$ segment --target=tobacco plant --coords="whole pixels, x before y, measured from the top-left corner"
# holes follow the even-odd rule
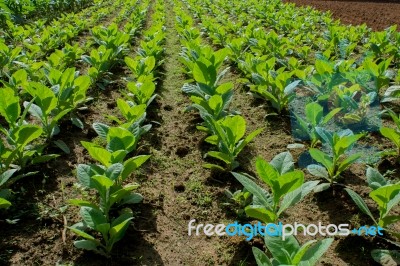
[[[238,167],[240,165],[236,160],[237,156],[243,149],[249,143],[258,135],[263,131],[263,127],[252,132],[244,138],[246,130],[246,123],[244,118],[238,115],[234,116],[228,116],[217,121],[212,116],[203,114],[202,118],[203,118],[208,129],[211,133],[211,136],[207,137],[205,141],[217,147],[219,151],[209,151],[207,155],[223,162],[226,164],[226,169],[230,171]],[[209,168],[215,168],[221,170],[226,170],[222,167],[215,164],[205,164],[204,167]]]
[[[129,152],[135,150],[136,146],[136,140],[133,134],[123,128],[108,128],[106,138],[107,144],[105,148],[90,142],[82,142],[82,144],[88,151],[90,156],[101,164],[80,164],[77,168],[77,174],[79,182],[85,189],[94,190],[96,193],[96,199],[76,199],[70,200],[70,204],[75,205],[80,207],[80,214],[83,221],[69,227],[74,233],[84,239],[73,242],[77,248],[92,250],[106,256],[109,256],[115,243],[123,237],[133,217],[133,213],[131,209],[127,208],[121,208],[125,205],[139,203],[142,199],[142,195],[132,192],[138,188],[138,184],[134,183],[124,184],[128,177],[145,162],[149,159],[150,155],[141,155],[125,159]],[[117,211],[118,215],[114,216]]]
[[[289,152],[283,152],[274,157],[271,162],[267,162],[259,157],[256,162],[256,172],[265,185],[269,186],[270,192],[260,186],[255,182],[255,178],[239,173],[232,172],[235,177],[249,192],[253,194],[253,200],[252,204],[246,207],[245,211],[247,215],[260,221],[266,223],[275,223],[283,212],[288,208],[294,205],[300,201],[315,188],[319,181],[312,181],[304,182],[304,173],[299,170],[294,170],[294,164],[292,156]]]
[[[369,194],[370,199],[372,199],[378,207],[379,213],[378,219],[376,219],[370,210],[368,206],[359,194],[348,188],[344,188],[350,196],[363,213],[367,214],[372,220],[375,224],[380,226],[384,228],[388,231],[397,236],[400,237],[399,233],[391,231],[389,226],[400,221],[400,215],[394,214],[390,215],[390,211],[396,206],[400,203],[400,183],[395,184],[383,185],[375,189],[371,192]]]
[[[318,261],[324,254],[328,250],[334,239],[332,238],[328,238],[321,240],[310,240],[301,246],[293,234],[283,241],[281,236],[270,236],[266,234],[264,242],[269,252],[271,253],[272,257],[270,258],[261,250],[256,247],[251,248],[258,266],[288,265],[304,266],[307,265],[311,266],[316,265]]]
[[[354,153],[348,156],[348,153],[359,139],[363,137],[363,134],[356,134],[355,136],[351,130],[345,130],[338,133],[336,132],[332,133],[322,128],[318,128],[315,130],[329,150],[328,153],[315,148],[310,148],[309,153],[314,160],[323,165],[315,164],[311,164],[307,166],[307,170],[313,175],[325,179],[330,183],[325,183],[320,186],[321,191],[322,190],[329,188],[339,177],[343,171],[344,171],[360,158],[362,154],[360,153]]]
[[[312,102],[305,106],[305,117],[303,118],[296,114],[294,114],[296,118],[296,124],[298,128],[296,131],[299,135],[310,140],[311,140],[311,147],[314,148],[319,141],[319,137],[316,131],[317,127],[322,127],[328,123],[342,108],[336,108],[332,110],[324,116],[324,111],[322,106],[316,102]]]

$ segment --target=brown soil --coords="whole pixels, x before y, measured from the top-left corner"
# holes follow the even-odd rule
[[[311,6],[322,11],[331,11],[334,18],[338,19],[347,24],[359,25],[365,23],[374,30],[383,30],[386,28],[395,24],[400,25],[400,2],[397,0],[385,0],[381,1],[377,0],[343,0],[339,1],[321,0],[282,0],[285,2],[290,2],[300,6]],[[400,30],[399,26],[397,30]]]

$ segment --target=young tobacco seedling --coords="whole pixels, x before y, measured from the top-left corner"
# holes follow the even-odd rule
[[[140,79],[136,82],[129,82],[127,85],[128,89],[131,93],[127,95],[135,102],[135,103],[139,105],[142,104],[146,104],[148,107],[154,99],[159,95],[155,94],[154,95],[155,89],[156,89],[155,84],[152,80],[153,79],[149,77],[143,80]],[[140,76],[143,77],[145,76]]]
[[[334,183],[343,171],[345,171],[349,166],[360,158],[362,154],[360,153],[355,153],[351,155],[345,155],[364,134],[360,134],[354,135],[351,130],[345,130],[338,133],[332,133],[322,128],[317,127],[316,131],[323,141],[329,147],[331,154],[322,151],[318,149],[312,148],[309,149],[309,153],[314,160],[323,165],[313,164],[306,166],[309,173],[318,177],[324,178],[330,182],[319,185],[319,191],[327,189]]]
[[[106,167],[103,165],[78,165],[77,172],[80,183],[87,189],[91,189],[97,191],[98,201],[93,202],[83,199],[76,199],[70,200],[70,204],[80,207],[80,214],[83,221],[68,227],[79,236],[85,239],[75,241],[74,245],[78,248],[95,251],[103,255],[109,255],[115,243],[123,237],[131,219],[134,217],[131,209],[127,208],[120,210],[118,217],[111,217],[111,211],[117,206],[139,203],[142,199],[142,195],[132,192],[132,191],[138,188],[138,184],[133,183],[125,185],[121,184],[129,175],[147,160],[151,156],[139,156],[129,159],[123,163],[116,163]],[[84,232],[88,230],[96,232],[96,234],[91,234]],[[96,236],[101,236],[100,241]]]
[[[369,109],[371,104],[375,102],[378,96],[376,92],[372,92],[366,93],[362,90],[359,84],[355,84],[355,85],[348,87],[341,85],[335,86],[331,92],[329,100],[333,107],[341,108],[341,110],[337,117],[339,122],[345,125],[351,124],[355,124],[363,122],[366,118]]]
[[[240,217],[244,216],[245,212],[245,207],[246,207],[251,204],[252,200],[252,194],[244,188],[243,190],[238,190],[233,193],[228,190],[225,190],[225,194],[229,199],[234,204],[237,209],[236,214]],[[227,203],[227,205],[232,205],[229,203]]]
[[[156,66],[156,61],[154,57],[153,56],[145,57],[138,56],[134,58],[127,57],[126,56],[124,60],[126,64],[131,71],[135,80],[137,80],[142,76],[150,77],[150,79],[153,79],[153,73]]]
[[[92,143],[86,142],[82,142],[83,146],[87,149],[92,158],[100,162],[100,165],[90,164],[80,164],[77,168],[77,175],[80,183],[84,188],[93,190],[97,192],[98,200],[94,201],[83,199],[76,199],[70,200],[70,204],[75,205],[80,207],[80,214],[83,221],[74,225],[69,228],[75,233],[85,239],[75,241],[74,245],[79,248],[95,251],[103,255],[109,256],[115,243],[123,237],[133,216],[132,210],[128,208],[121,209],[121,206],[128,204],[134,204],[142,201],[142,196],[132,191],[138,188],[138,184],[133,183],[127,184],[123,184],[133,171],[137,169],[145,162],[149,159],[150,155],[142,155],[130,158],[125,160],[126,155],[136,147],[135,137],[127,129],[121,128],[107,128],[107,136],[106,134],[107,145],[106,149]],[[115,209],[119,211],[119,216],[115,217],[111,215]]]
[[[40,83],[34,82],[30,82],[29,86],[24,89],[34,98],[34,103],[24,102],[24,106],[28,111],[31,115],[37,118],[41,121],[44,132],[46,134],[47,140],[49,140],[60,132],[58,125],[58,123],[64,116],[70,112],[73,108],[69,106],[64,109],[60,109],[58,105],[59,100],[57,96],[53,90],[44,85]]]
[[[324,115],[323,107],[316,102],[313,102],[306,105],[305,110],[305,120],[296,114],[296,121],[300,131],[300,135],[304,136],[311,140],[311,146],[313,149],[319,140],[319,137],[316,131],[316,127],[322,127],[330,121],[342,108],[336,108],[331,111],[325,116]]]
[[[207,153],[207,155],[222,161],[227,165],[227,170],[231,171],[232,170],[239,166],[239,164],[236,160],[236,158],[246,145],[254,139],[259,134],[263,131],[263,128],[258,129],[250,133],[247,137],[243,139],[246,131],[246,121],[241,115],[229,116],[217,121],[213,119],[213,117],[207,114],[202,114],[202,117],[212,135],[208,137],[205,141],[218,147],[219,151],[211,151]],[[205,164],[204,168],[215,168],[224,171],[225,169],[219,165],[211,164]]]
[[[235,177],[249,192],[253,194],[253,200],[252,204],[246,207],[245,211],[248,216],[265,223],[275,223],[283,212],[288,208],[294,205],[300,201],[315,188],[319,181],[314,181],[304,182],[304,173],[299,170],[294,170],[294,164],[292,156],[289,152],[284,152],[279,154],[269,163],[259,157],[256,162],[256,171],[261,180],[270,188],[271,192],[269,192],[255,183],[254,178],[243,174],[232,172]]]
[[[334,240],[333,238],[328,238],[321,240],[310,240],[301,246],[296,238],[292,235],[283,241],[281,236],[269,236],[266,234],[264,243],[272,256],[272,258],[270,258],[261,250],[256,247],[251,248],[258,266],[288,265],[297,266],[314,266],[328,249]]]
[[[253,81],[255,84],[250,87],[250,90],[258,94],[262,97],[270,102],[273,108],[277,110],[278,113],[280,113],[287,108],[289,103],[295,96],[294,91],[298,85],[302,80],[293,80],[292,76],[295,72],[290,72],[284,71],[284,68],[280,68],[275,74],[271,71],[261,73],[265,74],[263,76],[258,73],[253,73],[252,76]]]

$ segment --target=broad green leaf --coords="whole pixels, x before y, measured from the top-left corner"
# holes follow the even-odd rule
[[[32,125],[24,125],[20,127],[19,127],[15,133],[14,131],[15,140],[19,147],[25,147],[27,144],[40,137],[43,132],[43,130],[41,127]]]
[[[322,106],[315,102],[313,102],[306,105],[306,116],[308,120],[309,121],[310,121],[313,126],[315,126],[319,124],[323,116],[323,110]]]
[[[302,245],[298,251],[295,255],[292,260],[292,264],[294,265],[298,265],[303,257],[307,251],[311,246],[313,244],[318,241],[316,240],[311,240]]]
[[[319,177],[324,178],[329,180],[329,176],[328,172],[327,172],[325,167],[324,167],[320,165],[312,164],[307,166],[307,169],[309,173],[317,177]]]
[[[10,202],[3,198],[0,198],[0,209],[5,209],[11,206],[12,204]]]
[[[291,260],[298,251],[300,248],[299,244],[295,237],[293,235],[287,236],[284,241],[281,236],[270,236],[267,232],[265,235],[265,244],[273,256],[279,263],[279,265],[291,265]]]
[[[399,133],[395,130],[391,128],[383,127],[380,130],[381,134],[385,137],[389,139],[398,147],[400,147],[400,133]]]
[[[388,183],[384,177],[380,174],[378,170],[371,167],[368,167],[366,173],[367,181],[370,187],[375,190],[376,189],[382,186],[384,186],[388,184]]]
[[[325,166],[325,167],[328,171],[330,175],[333,175],[333,163],[331,158],[325,153],[317,149],[312,148],[308,150],[310,154],[313,159]]]
[[[366,204],[362,198],[355,192],[348,188],[345,188],[345,190],[350,196],[363,213],[367,214],[375,223],[376,225],[377,223],[374,218],[371,212]]]
[[[347,169],[350,165],[358,160],[362,155],[361,153],[355,153],[357,154],[353,154],[348,157],[340,163],[337,171],[340,173]]]
[[[206,153],[208,154],[206,155],[208,155],[214,158],[221,160],[227,164],[229,165],[231,163],[232,159],[229,155],[221,152],[214,151],[210,151]]]
[[[277,217],[275,213],[268,209],[263,206],[259,205],[250,205],[245,208],[246,215],[252,218],[254,218],[262,222],[267,223],[274,223],[278,217]]]
[[[7,123],[11,125],[13,128],[13,124],[15,124],[21,112],[19,101],[19,97],[14,95],[15,94],[14,90],[8,87],[5,87],[0,89],[0,115],[4,117],[6,119]]]
[[[125,180],[131,173],[137,169],[151,157],[150,155],[142,155],[134,157],[133,157],[124,162],[124,168],[121,174],[122,181],[123,180]]]
[[[251,193],[259,199],[259,200],[265,207],[270,206],[269,195],[266,195],[264,190],[260,187],[254,182],[242,174],[241,174],[233,172],[232,173],[237,180]]]
[[[301,186],[304,182],[304,174],[301,170],[296,170],[292,172],[289,172],[277,178],[275,182],[273,182],[273,186],[272,188],[274,192],[274,196],[275,202],[278,202],[281,197],[290,192],[293,191]]]
[[[97,244],[95,241],[87,240],[76,240],[78,241],[74,241],[74,246],[79,249],[92,250],[97,250],[98,245]]]
[[[400,183],[398,184],[394,184],[383,186],[373,191],[369,194],[372,199],[379,205],[381,213],[381,217],[382,217],[386,216],[391,209],[400,202]]]
[[[68,203],[75,206],[84,207],[97,208],[97,206],[90,202],[86,200],[78,199],[72,199],[68,200]]]
[[[129,225],[129,223],[133,218],[131,217],[118,224],[114,226],[110,229],[110,237],[114,243],[118,241],[122,238],[125,233],[125,232]]]
[[[375,261],[382,265],[389,266],[393,266],[400,265],[400,251],[394,250],[388,250],[378,249],[374,249],[373,251],[372,249],[371,255]]]
[[[6,183],[18,169],[11,169],[6,171],[1,174],[0,175],[0,187]]]
[[[95,229],[98,224],[102,224],[107,222],[107,220],[103,213],[98,209],[84,206],[85,207],[81,207],[80,212],[80,214],[82,218],[87,226],[93,229]]]
[[[315,265],[317,262],[329,248],[332,243],[334,239],[332,238],[328,238],[319,241],[307,250],[303,256],[299,265],[303,266],[310,265]]]
[[[270,164],[277,170],[280,175],[282,175],[288,172],[290,172],[294,170],[294,165],[293,158],[290,152],[282,152],[274,157],[271,161]]]
[[[288,208],[294,205],[304,199],[309,193],[313,191],[314,188],[318,185],[319,181],[308,181],[300,186],[300,187],[291,192],[287,193],[283,198],[280,204],[280,207],[278,212],[277,213],[278,216],[284,211]]]
[[[256,169],[257,173],[262,180],[271,187],[272,187],[272,181],[277,179],[279,176],[279,174],[273,166],[264,160],[260,157],[256,159]]]
[[[98,161],[104,165],[104,166],[109,167],[111,164],[111,153],[105,149],[93,143],[82,141],[81,142],[81,143],[86,149],[89,153],[92,158]]]

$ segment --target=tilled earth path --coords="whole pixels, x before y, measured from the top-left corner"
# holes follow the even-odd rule
[[[400,25],[400,0],[341,0],[337,1],[325,0],[282,0],[285,2],[292,2],[299,6],[309,5],[319,10],[324,11],[330,10],[332,13],[334,18],[339,19],[344,23],[348,24],[357,25],[365,23],[374,30],[382,30],[394,24]],[[397,30],[400,30],[399,26]]]

